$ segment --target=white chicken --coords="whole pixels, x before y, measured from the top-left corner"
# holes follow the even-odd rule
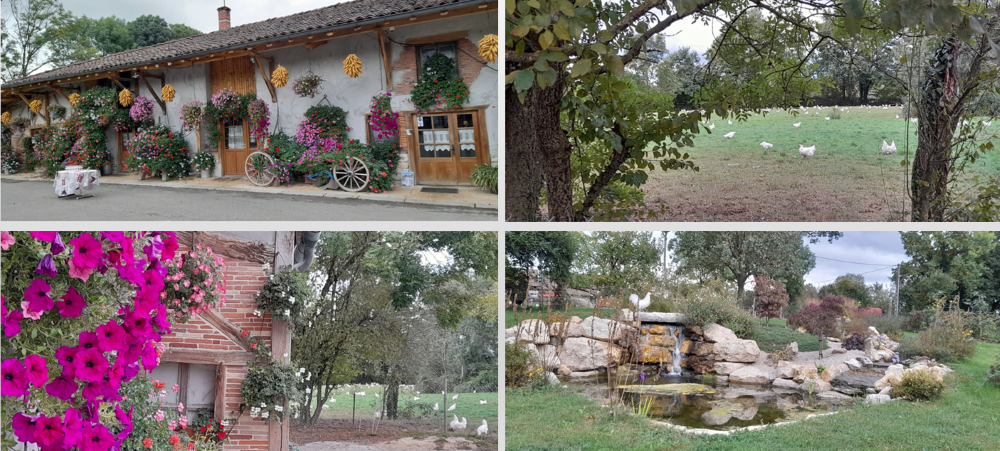
[[[830,117],[825,117],[823,118],[827,121],[830,121]]]
[[[915,124],[916,122],[917,124],[918,119],[916,118],[912,118],[911,117],[910,122]]]
[[[439,409],[439,403],[435,403],[434,407],[433,408],[434,411],[438,411]]]
[[[459,394],[454,395],[451,399],[453,400],[457,400],[459,396]]]
[[[803,157],[804,158],[813,156],[815,151],[816,146],[814,145],[809,147],[805,147],[800,144],[799,145],[799,152]]]
[[[794,128],[798,129],[799,127],[800,129],[801,123],[802,122],[800,122],[792,124]]]
[[[884,139],[883,141],[881,150],[883,155],[891,155],[896,153],[897,149],[894,140],[891,145],[887,144]]]
[[[766,142],[761,142],[760,145],[762,147],[766,150],[767,149],[769,149],[773,147],[773,144],[769,143],[765,141]]]
[[[982,124],[984,128],[987,128],[991,126],[992,122],[993,121],[982,121]]]
[[[651,294],[651,291],[647,291],[645,298],[639,299],[638,294],[631,294],[629,300],[631,305],[635,307],[636,311],[641,311],[648,307],[651,302],[650,298]]]
[[[708,128],[710,129],[708,130],[714,130],[715,128],[715,124],[713,123],[711,124],[710,124]]]
[[[724,134],[724,137],[728,139],[732,139],[734,136],[736,132],[734,131]]]
[[[732,125],[733,124],[731,120],[728,120],[728,125]]]
[[[480,400],[479,403],[480,405],[484,405],[487,404],[487,400]]]
[[[457,415],[453,415],[454,419],[450,424],[451,429],[455,431],[461,430],[465,430],[467,425],[466,417],[465,419],[463,416],[462,421],[459,421]]]
[[[453,403],[447,410],[448,411],[454,411],[456,408],[456,404]]]
[[[899,119],[900,117],[897,113],[895,116],[896,119]]]
[[[415,401],[417,401],[421,398],[414,396],[413,399]]]
[[[482,425],[477,428],[477,436],[487,435],[489,430],[487,424],[487,420],[484,419]]]
[[[962,126],[968,126],[969,123],[968,120],[963,120],[962,122]]]

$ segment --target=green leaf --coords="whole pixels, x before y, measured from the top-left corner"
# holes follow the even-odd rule
[[[554,24],[552,30],[558,39],[568,41],[572,39],[570,35],[566,18],[562,18]]]
[[[543,50],[549,48],[555,40],[555,35],[549,30],[547,30],[539,36],[539,43]]]
[[[551,50],[547,50],[539,53],[539,58],[541,59],[543,58],[548,61],[557,62],[564,62],[568,60],[568,58],[564,53],[560,51]]]
[[[540,9],[540,4],[538,0],[526,0],[525,3],[529,6],[536,9]]]
[[[530,31],[530,25],[519,25],[510,31],[510,34],[515,36],[522,37],[526,36]]]
[[[514,11],[516,7],[516,1],[514,0],[506,0],[505,3],[505,8],[508,14],[512,14]]]
[[[624,77],[624,63],[621,57],[617,55],[613,55],[609,63],[609,68],[613,74],[617,77]]]
[[[574,6],[570,1],[566,0],[558,0],[558,5],[560,13],[561,11],[565,15],[571,17],[575,16],[575,10]]]
[[[548,70],[538,73],[536,78],[540,87],[545,88],[551,86],[556,82],[557,76],[557,72],[549,66]]]
[[[514,78],[514,85],[516,90],[520,92],[527,91],[532,85],[534,81],[534,72],[527,70],[516,71]]]
[[[978,16],[969,16],[968,19],[970,28],[977,33],[986,33],[986,31],[981,20]]]
[[[576,78],[588,73],[591,69],[592,61],[588,58],[581,58],[574,62],[570,77]]]

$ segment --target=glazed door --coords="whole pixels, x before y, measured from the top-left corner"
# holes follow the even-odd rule
[[[127,131],[118,131],[118,147],[120,171],[125,172],[131,171],[131,169],[127,167],[126,160],[129,154],[125,146],[135,135],[135,129],[133,128]]]
[[[416,117],[417,141],[418,154],[416,169],[417,181],[422,184],[441,185],[449,185],[470,184],[470,174],[480,159],[480,140],[478,112],[459,112],[427,115]]]
[[[221,139],[221,155],[223,175],[245,175],[245,162],[250,153],[256,150],[257,145],[255,137],[250,137],[247,129],[247,125],[242,121],[236,121],[235,123],[227,124],[220,124],[223,131]]]

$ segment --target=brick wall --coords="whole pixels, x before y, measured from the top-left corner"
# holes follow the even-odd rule
[[[238,260],[221,255],[226,261],[227,301],[225,305],[214,310],[239,329],[250,331],[251,335],[264,337],[267,345],[271,347],[271,314],[264,314],[262,319],[252,315],[256,305],[253,297],[268,279],[259,263]],[[243,352],[243,348],[200,317],[195,317],[186,324],[173,324],[173,334],[164,337],[163,343],[169,349],[225,351]],[[230,442],[223,448],[227,451],[268,451],[269,425],[260,419],[251,419],[246,411],[229,434]],[[232,420],[238,417],[241,401],[240,386],[247,373],[246,364],[226,365],[226,376],[224,406],[225,418]],[[170,352],[163,354],[163,361],[170,361]],[[179,251],[191,251],[183,245]]]
[[[393,94],[406,95],[410,94],[419,77],[417,73],[417,59],[416,46],[407,45],[392,64],[392,71],[405,71],[399,79],[394,79]],[[477,44],[464,37],[458,41],[459,52],[457,52],[459,75],[467,86],[471,86],[478,77],[486,62],[479,56]]]

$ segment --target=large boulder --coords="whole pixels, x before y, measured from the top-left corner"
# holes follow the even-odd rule
[[[866,396],[865,402],[868,404],[880,404],[885,403],[891,401],[891,396],[884,394],[870,394]]]
[[[822,379],[827,382],[830,382],[837,377],[844,373],[849,372],[849,367],[844,363],[837,363],[825,368],[821,376]]]
[[[794,377],[795,373],[795,365],[787,361],[782,360],[778,362],[777,368],[777,372],[776,377],[790,379]]]
[[[614,366],[620,363],[624,354],[622,348],[616,345],[588,338],[576,337],[567,339],[558,355],[560,362],[565,365],[573,372],[579,372]]]
[[[714,343],[706,342],[695,342],[694,347],[694,354],[700,356],[705,356],[714,354]]]
[[[644,323],[661,323],[682,324],[688,321],[687,315],[677,313],[651,312],[639,312],[638,315],[639,320]]]
[[[849,391],[859,391],[864,392],[869,389],[873,389],[875,384],[880,378],[879,376],[862,373],[848,372],[838,376],[830,381],[834,387],[845,393]]]
[[[790,342],[785,349],[786,354],[786,358],[794,360],[797,355],[799,351],[799,347],[797,342]]]
[[[891,365],[886,369],[885,373],[886,375],[895,374],[902,374],[904,371],[904,366],[900,364],[893,364],[895,365]]]
[[[902,374],[888,374],[874,383],[873,389],[880,391],[886,388],[898,384],[902,377]]]
[[[686,354],[694,354],[694,349],[695,343],[691,340],[686,339],[681,343],[681,347],[680,349],[681,353]],[[711,344],[710,342],[706,344]]]
[[[676,337],[669,335],[647,334],[640,339],[640,343],[651,346],[671,347],[676,345]]]
[[[800,384],[795,382],[790,379],[781,378],[773,380],[772,387],[786,388],[793,389],[799,389]]]
[[[864,345],[865,357],[875,362],[883,361],[888,362],[892,360],[899,345],[899,343],[890,339],[884,335],[879,335],[874,328],[869,328],[869,336],[865,337]],[[875,334],[872,334],[873,330]]]
[[[688,364],[696,373],[703,374],[711,372],[714,370],[715,361],[714,356],[690,356],[688,359]]]
[[[512,327],[505,329],[505,343],[509,344],[513,344],[516,342],[517,332],[517,327]]]
[[[540,344],[549,344],[549,337],[548,328],[544,321],[537,319],[529,319],[521,322],[516,328],[516,340],[520,342]]]
[[[814,377],[804,379],[800,386],[800,390],[809,393],[811,388],[811,393],[821,393],[831,391],[833,388],[831,384],[819,378]]]
[[[673,358],[671,350],[668,348],[656,346],[638,346],[638,361],[641,363],[655,364],[672,362]]]
[[[623,338],[627,332],[633,329],[633,328],[623,323],[616,321],[594,317],[587,317],[581,324],[584,332],[582,336],[598,340],[615,342]]]
[[[760,355],[760,351],[756,342],[752,340],[744,340],[737,339],[733,340],[718,342],[714,345],[715,356],[717,360],[732,362],[739,362],[752,363],[757,361]]]
[[[844,362],[849,368],[853,370],[857,370],[862,368],[862,364],[859,362],[857,358],[853,358]]]
[[[705,326],[703,335],[705,340],[710,342],[721,343],[735,340],[739,340],[739,339],[732,330],[715,323],[711,323]]]
[[[770,383],[771,379],[770,375],[760,370],[753,366],[746,366],[736,370],[729,374],[729,381],[732,383],[755,384],[762,385]]]
[[[560,383],[559,379],[558,378],[553,372],[548,372],[548,371],[545,373],[547,381],[550,385],[559,385]]]
[[[817,369],[814,364],[807,364],[803,365],[796,365],[794,369],[794,373],[793,378],[796,382],[802,383],[805,379],[810,378],[818,378]]]
[[[729,375],[734,372],[747,366],[747,365],[740,363],[715,362],[714,366],[714,370],[716,374],[723,375]]]
[[[580,337],[584,336],[584,330],[580,323],[569,321],[565,322],[557,322],[550,325],[549,330],[550,335],[562,338]]]
[[[817,398],[826,400],[835,401],[849,401],[853,399],[851,396],[835,391],[828,391],[817,394]]]
[[[555,371],[562,365],[557,354],[556,346],[548,345],[531,345],[537,362],[545,369],[549,371]]]

